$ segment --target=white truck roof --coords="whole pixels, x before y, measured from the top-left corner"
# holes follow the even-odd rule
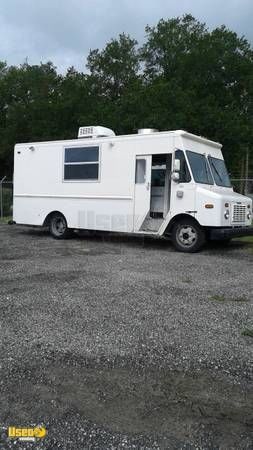
[[[36,142],[36,141],[31,142],[17,143],[16,146],[24,145],[43,144],[47,145],[52,143],[56,143],[77,142],[77,141],[84,142],[89,142],[100,141],[98,142],[107,141],[115,141],[125,139],[141,138],[154,138],[170,136],[172,135],[184,138],[205,144],[220,149],[222,148],[222,144],[208,139],[207,138],[190,133],[184,130],[173,130],[171,131],[160,131],[154,132],[147,134],[140,134],[136,133],[134,134],[109,136],[97,137],[93,137],[81,138],[50,141],[40,141]]]

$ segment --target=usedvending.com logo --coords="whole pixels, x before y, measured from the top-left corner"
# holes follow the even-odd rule
[[[8,428],[8,438],[13,439],[17,439],[23,441],[33,441],[37,440],[42,439],[46,436],[47,432],[45,427],[41,426],[31,427],[25,427],[23,428],[19,427],[11,426],[9,427]]]

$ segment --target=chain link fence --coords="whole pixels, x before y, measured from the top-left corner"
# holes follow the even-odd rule
[[[231,181],[234,191],[250,197],[253,199],[253,178],[232,178]]]
[[[11,181],[6,180],[6,178],[3,178],[0,182],[0,219],[2,219],[5,217],[12,217],[13,199],[13,182]]]

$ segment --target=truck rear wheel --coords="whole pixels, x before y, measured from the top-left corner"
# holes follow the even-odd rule
[[[56,213],[52,215],[50,219],[49,226],[50,233],[54,238],[59,239],[64,239],[68,237],[69,235],[69,230],[67,226],[67,222],[65,218],[62,214],[58,213]]]
[[[184,218],[175,223],[172,230],[172,242],[174,246],[177,250],[181,252],[192,253],[196,252],[201,249],[205,242],[206,238],[204,230],[193,220],[190,218]]]

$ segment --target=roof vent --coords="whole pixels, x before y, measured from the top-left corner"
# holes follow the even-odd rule
[[[159,130],[150,128],[141,128],[143,129],[138,129],[138,134],[142,134],[140,135],[146,134],[150,134],[159,132]]]
[[[89,126],[87,127],[80,127],[79,130],[78,134],[78,138],[91,138],[106,137],[110,137],[115,136],[115,135],[114,131],[108,128],[100,126]]]

